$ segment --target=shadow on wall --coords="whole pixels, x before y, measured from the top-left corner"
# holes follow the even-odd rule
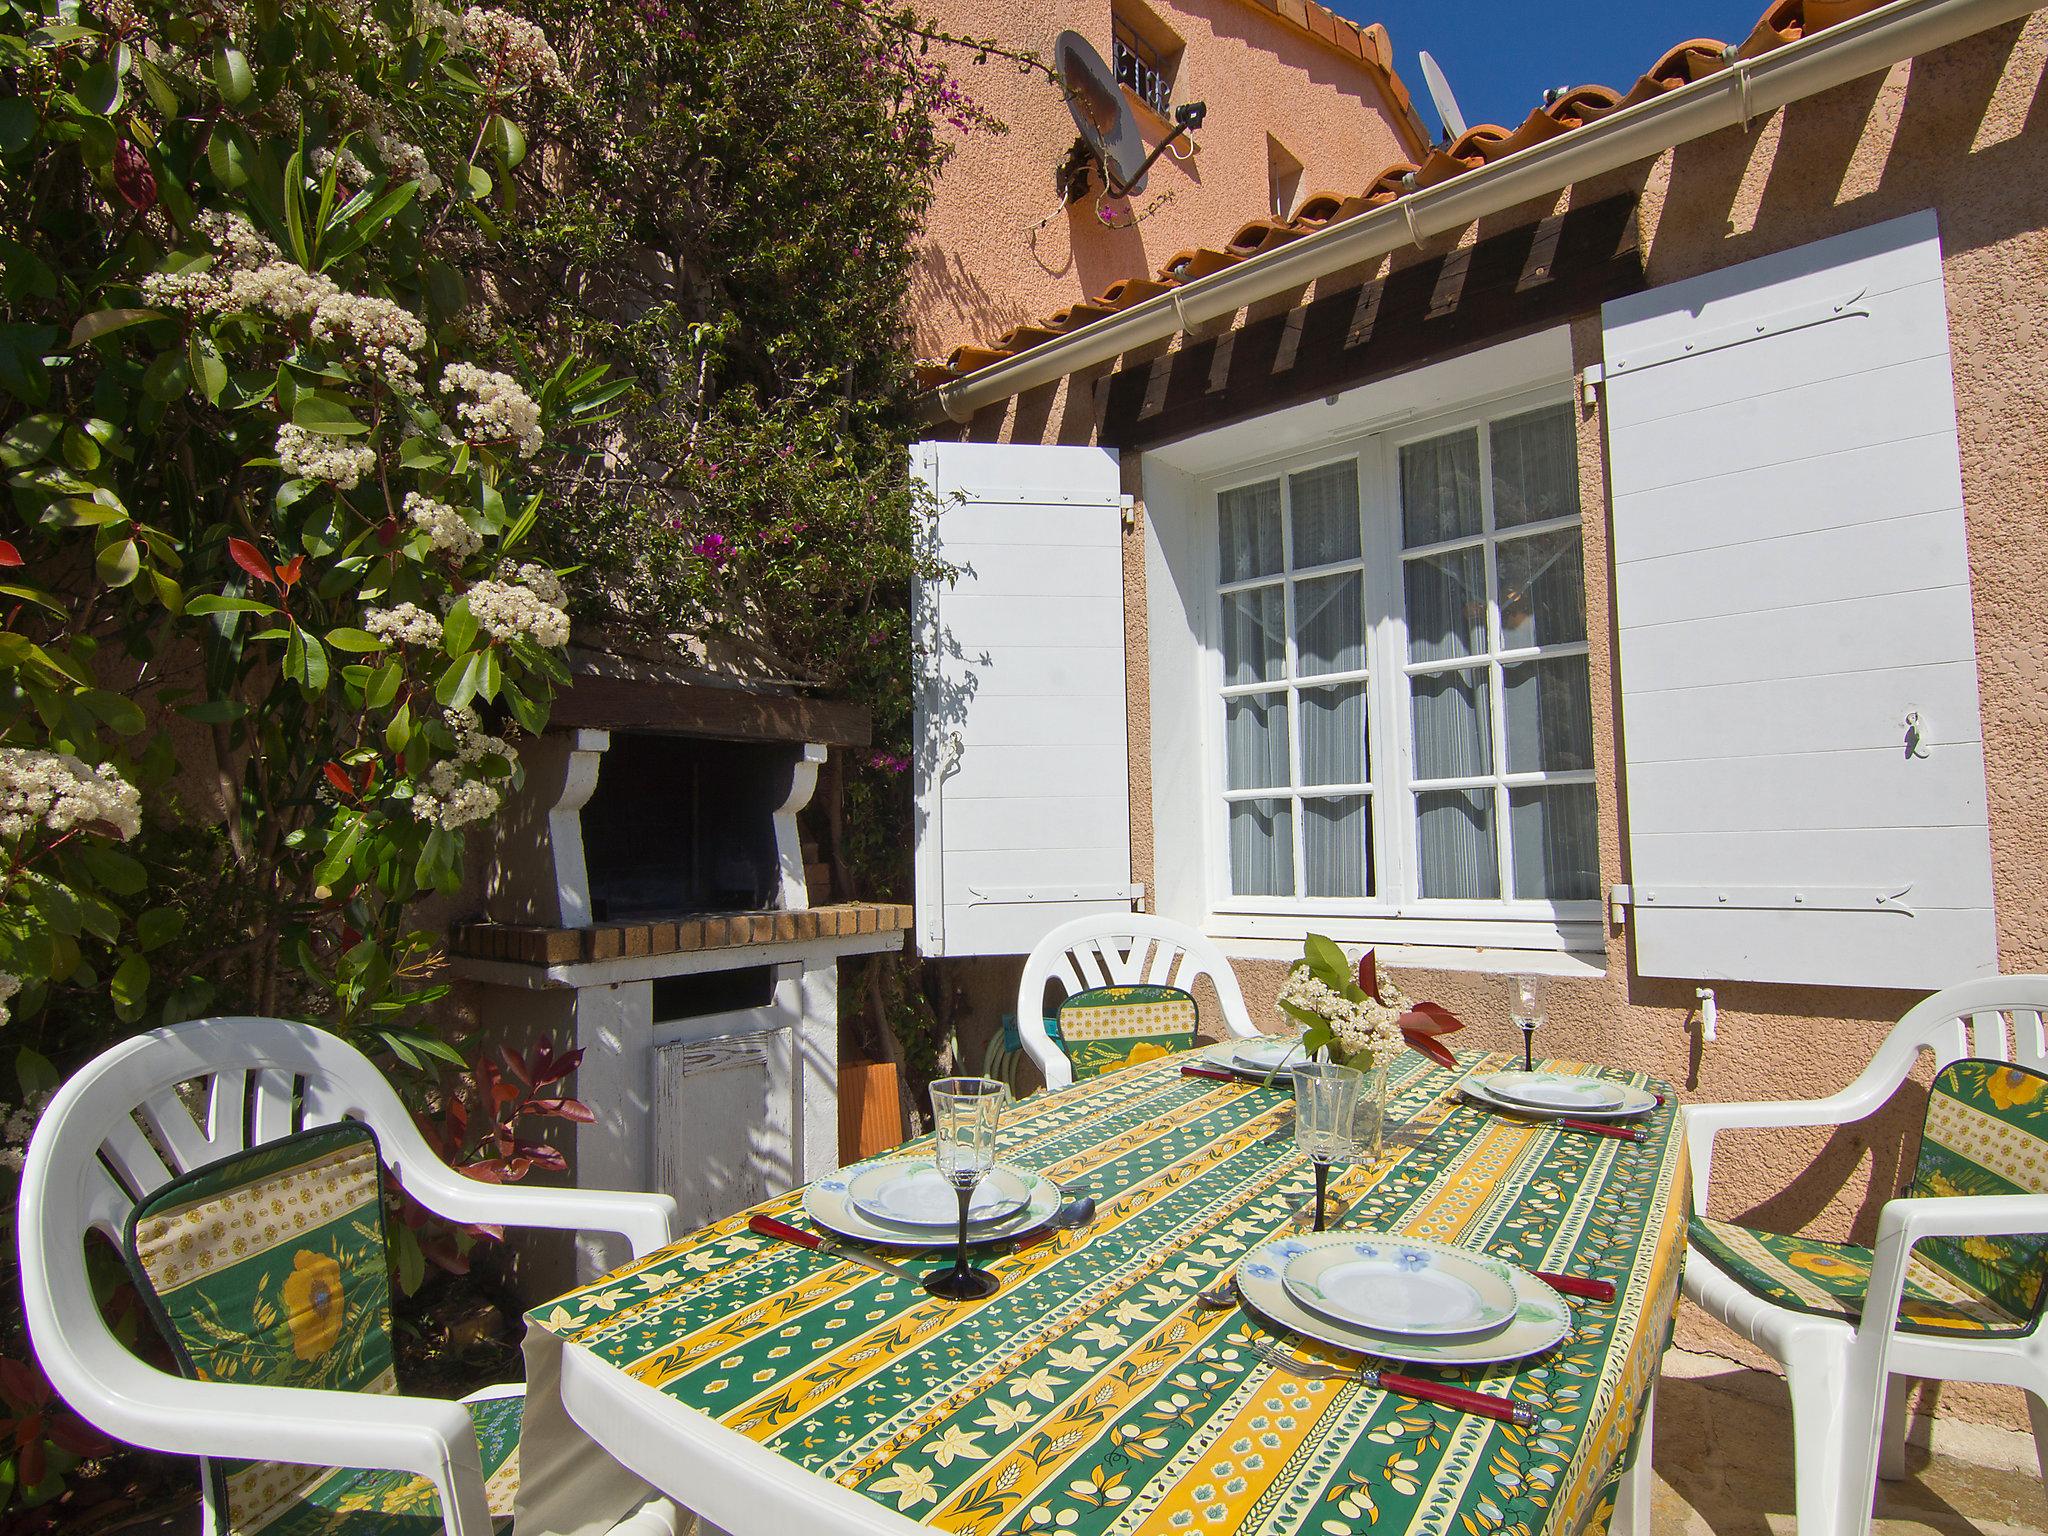
[[[941,621],[937,601],[919,601],[914,615],[912,692],[921,714],[913,750],[916,768],[915,783],[938,789],[956,770],[969,706],[979,688],[981,670],[993,665],[993,657],[985,651],[970,658],[956,637]],[[919,529],[917,554],[921,560],[942,558],[936,519]],[[927,801],[921,794],[913,803],[914,847],[923,844],[927,833]],[[973,575],[972,566],[962,566],[961,575]]]
[[[910,275],[909,313],[920,317],[919,330],[923,333],[912,338],[919,355],[941,354],[961,335],[993,337],[1032,318],[1026,307],[1013,296],[997,296],[969,271],[958,255],[928,241],[921,248]]]

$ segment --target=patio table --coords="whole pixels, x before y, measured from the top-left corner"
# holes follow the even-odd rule
[[[633,1474],[738,1536],[940,1530],[1022,1536],[1140,1532],[1571,1532],[1600,1526],[1665,1346],[1678,1291],[1688,1201],[1674,1096],[1644,1121],[1645,1143],[1580,1134],[1484,1112],[1449,1093],[1463,1071],[1508,1065],[1510,1055],[1470,1052],[1456,1073],[1409,1054],[1392,1073],[1389,1153],[1376,1166],[1350,1165],[1330,1181],[1341,1224],[1464,1243],[1527,1266],[1613,1280],[1614,1304],[1573,1303],[1573,1332],[1551,1353],[1513,1364],[1416,1373],[1508,1395],[1541,1414],[1528,1429],[1265,1363],[1252,1344],[1273,1334],[1249,1309],[1203,1310],[1195,1300],[1262,1240],[1286,1234],[1313,1181],[1294,1145],[1290,1092],[1181,1075],[1182,1057],[1160,1059],[1024,1100],[1006,1116],[1000,1156],[1097,1197],[1093,1226],[983,1260],[1002,1282],[987,1302],[953,1304],[852,1263],[749,1233],[744,1211],[529,1313],[519,1536],[598,1530],[640,1491]],[[753,1208],[802,1222],[799,1191]],[[1297,1351],[1348,1365],[1357,1357],[1295,1339]]]

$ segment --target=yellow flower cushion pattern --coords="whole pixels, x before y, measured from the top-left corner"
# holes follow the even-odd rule
[[[1181,989],[1163,986],[1135,985],[1094,988],[1070,995],[1059,1006],[1057,1021],[1062,1046],[1071,1061],[1076,1081],[1191,1048],[1199,1021],[1194,997]]]
[[[352,1121],[302,1132],[236,1154],[172,1180],[137,1204],[130,1218],[124,1247],[131,1275],[183,1373],[196,1380],[338,1391],[395,1393],[390,1293],[378,1145],[369,1127]],[[380,1501],[406,1501],[405,1476],[266,1462],[210,1462],[214,1504],[234,1534],[327,1528],[326,1518],[302,1502],[315,1495],[329,1501],[329,1514],[351,1514],[350,1532],[384,1531]],[[491,1427],[478,1426],[486,1478],[515,1463],[519,1410],[494,1407]],[[430,1485],[423,1485],[430,1512],[438,1508]],[[495,1461],[485,1437],[503,1444]],[[441,1528],[437,1512],[421,1530]],[[333,1501],[355,1499],[348,1512]]]
[[[1789,1237],[1695,1216],[1689,1223],[1690,1262],[1704,1255],[1751,1293],[1789,1309],[1852,1321],[1860,1318],[1869,1278],[1872,1251],[1861,1246],[1802,1237]],[[1909,1262],[1906,1292],[1900,1308],[1900,1328],[1929,1333],[1984,1332],[2015,1329],[2024,1323],[1980,1294],[1965,1289],[1917,1256]]]
[[[1956,1061],[1939,1073],[1931,1087],[1915,1176],[1907,1193],[1916,1196],[1978,1196],[2048,1193],[2048,1076],[2024,1067],[1984,1059]],[[2048,1275],[2048,1236],[2036,1234],[1931,1240],[1916,1246],[1916,1256],[1959,1286],[1981,1294],[2005,1312],[2030,1321],[2042,1308],[2044,1275]]]

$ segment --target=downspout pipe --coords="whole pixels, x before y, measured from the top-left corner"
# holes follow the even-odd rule
[[[936,389],[920,402],[927,420],[965,423],[983,408],[1339,272],[1591,178],[1657,155],[1682,143],[1768,115],[1779,108],[2032,13],[2044,0],[1896,0],[1710,75],[1454,178],[1420,190],[1155,297]]]

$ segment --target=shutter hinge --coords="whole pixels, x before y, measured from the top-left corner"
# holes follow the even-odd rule
[[[1582,406],[1586,409],[1595,409],[1598,405],[1598,392],[1605,379],[1605,369],[1599,364],[1590,364],[1580,372],[1579,379]]]
[[[1138,521],[1135,496],[1126,494],[1119,497],[1122,527],[1127,531],[1135,530]]]
[[[1144,899],[1145,887],[1141,884],[1074,884],[1065,886],[968,887],[972,905],[1020,903],[1062,903],[1136,901]]]
[[[1904,899],[1913,888],[1914,881],[1876,886],[1849,887],[1819,886],[1658,885],[1639,888],[1621,884],[1610,887],[1609,900],[1614,923],[1623,924],[1625,908],[1650,909],[1784,911],[1811,910],[1819,911],[1897,913],[1911,918],[1916,912]]]

